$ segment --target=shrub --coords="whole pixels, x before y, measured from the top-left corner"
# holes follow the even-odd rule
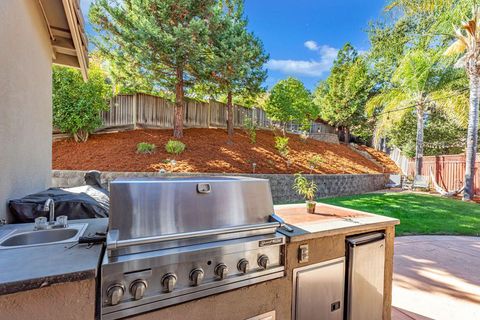
[[[298,172],[296,175],[295,173],[295,180],[293,188],[298,194],[302,196],[307,200],[312,201],[314,200],[317,189],[317,187],[316,183],[312,180],[313,181],[308,181],[308,179]]]
[[[313,155],[308,161],[309,165],[314,168],[319,167],[324,161],[320,155]]]
[[[157,145],[145,142],[142,142],[137,144],[137,153],[144,154],[152,154],[155,150]]]
[[[256,133],[257,127],[255,123],[249,118],[247,118],[244,122],[244,129],[247,135],[249,136],[250,140],[251,143],[254,144],[256,143]]]
[[[309,135],[307,131],[301,131],[303,132],[299,135],[300,139],[303,143],[307,143],[307,141],[309,137]]]
[[[279,151],[280,155],[285,156],[286,156],[289,154],[289,150],[288,145],[289,139],[288,137],[284,137],[278,136],[276,137],[275,138],[275,148]]]
[[[176,140],[170,140],[166,143],[165,148],[165,149],[168,153],[178,155],[182,153],[185,149],[186,145],[181,142]]]
[[[53,125],[61,131],[72,135],[77,142],[85,142],[88,138],[89,134],[93,132],[96,128],[100,127],[102,123],[99,112],[103,110],[108,110],[108,99],[110,95],[111,89],[106,80],[106,76],[99,66],[92,64],[89,70],[89,78],[85,83],[82,77],[80,71],[70,68],[55,66],[53,68],[53,89],[52,93],[53,115]]]

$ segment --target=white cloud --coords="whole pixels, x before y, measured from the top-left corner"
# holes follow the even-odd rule
[[[281,60],[271,59],[267,64],[267,69],[278,71],[290,75],[299,75],[315,77],[319,77],[330,70],[339,50],[327,45],[319,45],[313,41],[305,41],[305,46],[311,50],[317,51],[320,57],[314,60]],[[310,49],[315,48],[317,49]]]
[[[310,50],[315,51],[317,51],[319,48],[318,44],[314,41],[313,40],[309,40],[305,42],[304,41],[304,46]]]

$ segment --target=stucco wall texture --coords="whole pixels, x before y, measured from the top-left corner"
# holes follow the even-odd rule
[[[384,189],[388,178],[387,174],[315,174],[313,175],[307,175],[309,179],[313,179],[317,184],[318,188],[317,194],[317,198],[332,197],[359,194]],[[194,174],[190,173],[180,174],[175,173],[174,176],[193,176],[212,175],[249,176],[257,178],[268,179],[270,182],[273,200],[277,204],[301,201],[304,199],[293,191],[294,175],[288,174]],[[86,171],[53,170],[52,177],[52,186],[59,187],[73,187],[83,185]],[[120,177],[155,177],[168,176],[171,174],[166,174],[147,172],[103,172],[101,175],[102,182],[107,188],[109,182]]]
[[[7,200],[42,190],[51,183],[51,131],[52,106],[51,95],[52,89],[51,69],[52,53],[47,30],[37,1],[25,0],[0,0],[0,67],[0,202],[0,218],[7,218]]]
[[[0,320],[46,320],[57,319],[66,320],[95,319],[95,279],[90,279],[82,281],[58,284],[43,288],[5,295],[0,296]],[[9,2],[15,0],[5,0]]]

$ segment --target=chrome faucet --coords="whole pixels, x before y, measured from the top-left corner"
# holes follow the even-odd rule
[[[51,226],[55,225],[55,220],[54,205],[55,207],[54,201],[52,198],[48,198],[45,202],[43,211],[49,211],[49,225]]]

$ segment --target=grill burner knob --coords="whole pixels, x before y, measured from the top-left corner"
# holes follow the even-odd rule
[[[143,298],[145,291],[147,287],[147,282],[144,280],[135,280],[130,286],[130,292],[134,299],[135,300],[139,300]]]
[[[198,268],[191,270],[189,277],[193,284],[193,286],[197,286],[202,283],[204,277],[204,273],[203,269],[199,268]]]
[[[248,260],[244,259],[242,259],[238,262],[237,267],[237,268],[240,272],[244,273],[247,273],[249,270],[249,264]]]
[[[267,269],[269,263],[269,259],[267,255],[262,255],[258,258],[257,262],[260,268],[265,269]]]
[[[165,292],[172,292],[175,286],[177,281],[177,277],[176,275],[172,273],[169,273],[163,276],[161,281],[163,288]]]
[[[215,275],[221,279],[222,280],[227,277],[228,271],[228,267],[223,263],[221,263],[217,265],[214,270]]]
[[[123,297],[124,293],[125,290],[123,285],[119,284],[115,284],[111,286],[110,286],[107,291],[108,303],[113,306],[118,304]]]

